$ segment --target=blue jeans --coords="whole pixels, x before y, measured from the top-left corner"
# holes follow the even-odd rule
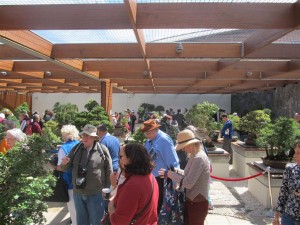
[[[75,193],[74,194],[74,198],[75,206],[76,210],[77,224],[82,225],[99,225],[103,216],[104,212],[104,202],[102,198],[102,193],[100,193],[92,195],[82,195]]]
[[[281,225],[300,225],[300,220],[294,220],[296,219],[291,216],[285,213],[283,213],[281,217]]]

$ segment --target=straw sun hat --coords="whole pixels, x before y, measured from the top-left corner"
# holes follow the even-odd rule
[[[188,145],[201,142],[200,141],[200,140],[195,137],[194,133],[190,130],[184,130],[179,133],[178,133],[177,137],[177,141],[176,150],[180,150],[187,146]]]

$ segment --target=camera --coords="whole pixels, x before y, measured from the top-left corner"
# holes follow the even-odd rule
[[[86,179],[85,177],[87,173],[87,168],[85,167],[81,167],[83,166],[79,165],[78,170],[78,176],[75,181],[76,187],[76,189],[84,189],[86,184]]]

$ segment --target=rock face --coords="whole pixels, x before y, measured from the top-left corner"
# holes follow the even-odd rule
[[[298,97],[300,94],[300,84],[291,84],[284,87],[279,87],[272,91],[264,92],[252,92],[232,94],[231,107],[232,112],[238,112],[239,116],[243,116],[248,112],[257,109],[269,108],[275,116],[285,116],[293,118],[296,112],[300,113],[300,100]]]

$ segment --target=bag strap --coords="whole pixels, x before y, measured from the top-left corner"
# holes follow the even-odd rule
[[[74,151],[74,154],[71,160],[70,165],[71,166],[73,166],[73,162],[75,157],[77,154],[80,147],[84,145],[83,144],[81,141],[80,143],[78,143]]]
[[[152,199],[154,188],[154,179],[152,175],[152,192],[150,197],[147,203],[144,207],[139,213],[134,216],[130,223],[130,225],[131,225],[135,224],[137,219],[141,216],[144,211],[145,211],[149,204]]]

